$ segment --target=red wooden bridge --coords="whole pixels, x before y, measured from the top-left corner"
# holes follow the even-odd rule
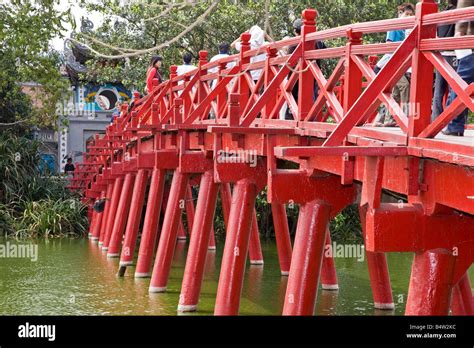
[[[189,227],[189,245],[178,311],[197,310],[206,254],[214,245],[213,222],[218,194],[221,198],[226,226],[226,236],[215,307],[215,315],[237,315],[246,263],[263,264],[254,204],[257,194],[266,187],[273,216],[281,273],[289,276],[283,311],[283,315],[313,315],[319,282],[325,290],[338,288],[333,259],[323,256],[323,248],[330,240],[327,223],[347,205],[359,203],[374,304],[376,308],[389,309],[394,307],[385,252],[414,252],[406,310],[407,315],[473,314],[473,299],[467,271],[474,259],[474,131],[467,130],[464,137],[443,136],[438,132],[466,107],[474,112],[473,84],[468,85],[442,58],[439,51],[474,48],[474,36],[436,38],[436,25],[474,19],[474,7],[439,13],[434,0],[423,0],[416,5],[416,16],[349,25],[316,32],[316,11],[308,8],[303,13],[302,36],[268,44],[262,49],[250,49],[248,32],[241,35],[242,51],[238,54],[209,64],[207,51],[199,52],[199,68],[176,77],[176,66],[171,67],[169,80],[159,84],[155,81],[153,92],[142,98],[136,95],[130,113],[124,105],[120,116],[89,147],[83,164],[78,166],[71,188],[81,191],[90,207],[97,198],[106,198],[105,212],[98,213],[90,209],[90,237],[111,257],[120,257],[120,271],[136,263],[135,277],[151,277],[150,292],[165,292],[177,238],[187,238],[180,218],[185,210]],[[434,68],[441,73],[458,96],[435,121],[431,121],[432,90]],[[412,70],[409,114],[405,114],[389,92],[410,66]],[[413,29],[402,43],[364,44],[364,35],[399,29]],[[296,236],[291,246],[285,207],[290,202],[300,205]],[[380,103],[385,104],[399,127],[390,128],[372,127]],[[374,56],[393,52],[392,57],[377,75],[373,72]],[[315,50],[315,40],[329,41],[347,39],[346,45]],[[336,62],[330,76],[324,75],[315,60]],[[385,203],[382,192],[392,192],[403,198],[396,203]],[[278,113],[285,104],[291,112],[292,120],[281,120]],[[147,188],[148,198],[141,237],[137,243]],[[190,187],[198,185],[197,205],[192,204]],[[278,54],[280,50],[291,45],[297,46],[291,55]],[[267,59],[252,63],[251,58],[264,52]],[[261,70],[259,81],[253,81],[250,71]],[[282,169],[288,160],[298,169]],[[296,84],[300,90],[296,99],[291,92]],[[173,178],[169,185],[165,179],[170,174]],[[255,161],[249,161],[249,154],[255,154]],[[320,88],[315,96],[314,83]],[[163,213],[163,225],[158,226]]]

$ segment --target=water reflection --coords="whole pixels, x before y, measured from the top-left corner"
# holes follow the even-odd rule
[[[150,279],[135,279],[133,266],[126,272],[124,277],[117,277],[119,258],[109,259],[97,245],[86,240],[51,239],[32,242],[38,243],[38,260],[5,258],[0,260],[0,315],[149,315],[177,315],[176,309],[180,292],[187,251],[187,243],[177,242],[168,285],[168,293],[149,295],[148,290]],[[408,253],[393,253],[388,255],[388,260],[394,297],[396,304],[395,310],[383,311],[374,309],[366,263],[351,259],[335,259],[340,287],[339,291],[329,291],[319,290],[315,313],[319,315],[403,315],[406,298],[412,255]],[[280,276],[277,253],[274,243],[265,243],[262,246],[265,257],[265,267],[248,265],[243,287],[240,313],[250,315],[280,315],[282,311],[288,278]],[[212,315],[214,309],[223,245],[219,242],[217,251],[208,251],[207,254],[198,312],[191,315]]]
[[[204,277],[213,277],[216,273],[216,254],[215,250],[208,250],[206,256],[204,271]]]
[[[321,289],[317,292],[319,293],[319,298],[316,307],[316,315],[337,315],[336,308],[338,300],[339,290],[325,290]]]
[[[283,311],[284,302],[286,294],[286,292],[288,281],[288,276],[281,276],[281,278],[279,284],[278,298],[279,310],[278,314],[281,314]]]
[[[259,265],[250,265],[248,270],[247,290],[247,295],[251,297],[254,302],[259,302],[261,297],[261,291],[263,272],[263,266]]]

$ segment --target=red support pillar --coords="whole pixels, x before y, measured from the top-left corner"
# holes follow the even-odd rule
[[[135,175],[131,173],[127,173],[125,176],[119,203],[117,209],[114,223],[110,241],[108,246],[108,250],[107,257],[112,258],[119,257],[120,253],[120,249],[127,222],[127,218],[129,213],[132,196],[132,188],[134,184],[135,179]]]
[[[326,237],[327,225],[329,221],[330,205],[320,200],[315,200],[301,205],[300,210],[288,282],[283,311],[283,315],[313,315],[314,313],[318,285]]]
[[[180,205],[185,196],[189,175],[185,173],[182,173],[176,168],[172,181],[170,194],[164,218],[163,227],[158,246],[149,292],[165,292],[167,284],[173,255],[177,239],[179,220],[182,211]]]
[[[469,279],[467,272],[463,276],[453,289],[452,302],[451,307],[452,315],[474,315],[473,306],[473,296]]]
[[[366,251],[367,262],[371,286],[373,295],[375,309],[390,310],[394,309],[394,306],[389,273],[385,254],[381,252],[374,252]],[[366,226],[366,207],[360,207],[359,210],[364,239],[366,234],[365,230]]]
[[[104,241],[102,247],[102,251],[107,251],[111,237],[115,219],[116,218],[116,214],[120,200],[120,196],[122,191],[123,182],[124,180],[122,176],[118,176],[115,180],[111,201],[107,222],[107,226],[106,228]]]
[[[187,238],[183,222],[182,221],[182,215],[180,215],[179,220],[178,230],[177,239],[179,240],[186,241],[187,239]]]
[[[102,224],[100,229],[99,242],[98,244],[100,248],[101,247],[106,237],[107,226],[109,213],[110,212],[111,198],[113,194],[114,183],[112,184],[108,184],[105,199],[106,199],[105,204],[103,215],[103,219]]]
[[[232,201],[227,228],[227,233],[222,261],[214,314],[217,315],[237,315],[239,310],[240,300],[246,263],[251,231],[252,217],[255,201],[257,194],[257,188],[255,184],[247,179],[241,179],[235,184],[232,197]]]
[[[255,265],[263,265],[264,263],[263,256],[261,248],[260,238],[258,224],[255,207],[252,218],[251,235],[250,239],[249,252],[250,264]]]
[[[99,240],[100,234],[101,229],[103,221],[104,221],[105,209],[101,212],[96,214],[96,222],[94,226],[94,228],[92,232],[91,241],[95,242]],[[104,199],[106,196],[106,191],[102,191],[100,197],[100,199]]]
[[[186,218],[187,216],[189,234],[191,235],[191,233],[193,229],[193,223],[195,216],[194,197],[193,199],[192,186],[188,185],[186,204]],[[214,227],[212,223],[211,225],[211,234],[210,236],[208,250],[216,250],[214,231]]]
[[[224,222],[226,227],[228,226],[229,218],[231,207],[232,197],[232,193],[230,183],[222,183],[220,187],[220,193],[222,208],[223,213],[224,217]]]
[[[141,220],[147,185],[148,177],[148,171],[144,169],[139,169],[136,176],[132,199],[124,241],[120,261],[120,267],[124,267],[132,265],[140,222]]]
[[[454,269],[456,258],[449,252],[443,249],[436,249],[423,252],[416,252],[413,262],[405,315],[448,315],[450,307],[450,303],[453,284]]]
[[[322,264],[321,277],[321,285],[323,290],[339,290],[337,275],[333,256],[333,252],[327,255],[325,251],[330,250],[334,251],[332,248],[330,232],[328,227],[326,234],[326,238]]]
[[[188,185],[186,195],[186,204],[185,202],[186,209],[186,215],[188,230],[190,236],[193,229],[193,225],[195,214],[194,200],[193,196],[192,187],[191,185]]]
[[[97,223],[97,213],[93,208],[93,202],[88,208],[88,215],[91,215],[91,217],[89,221],[89,227],[88,238],[91,239],[92,239],[93,231],[95,230]]]
[[[215,237],[215,233],[214,226],[212,223],[211,228],[211,234],[210,236],[208,250],[212,250],[210,251],[216,250]]]
[[[163,196],[165,182],[166,170],[155,168],[152,172],[146,210],[140,244],[135,274],[135,278],[148,277],[150,276],[150,272],[152,257],[154,252],[159,226],[159,222]]]
[[[178,311],[185,312],[196,311],[203,277],[207,251],[212,230],[212,223],[215,212],[219,184],[213,183],[213,171],[207,171],[202,175],[201,180],[194,224],[191,234],[187,258],[182,285],[180,298],[178,307]]]
[[[286,212],[285,204],[273,203],[271,205],[275,235],[280,266],[281,274],[285,276],[289,274],[291,259],[292,249],[287,217]]]
[[[254,265],[262,265],[264,264],[259,235],[258,227],[258,223],[256,217],[256,212],[254,208],[254,212],[252,217],[252,221],[251,238],[249,246],[249,253],[250,263]],[[231,208],[232,196],[230,185],[229,183],[222,183],[221,190],[221,197],[222,207],[226,229],[228,229],[229,217]]]

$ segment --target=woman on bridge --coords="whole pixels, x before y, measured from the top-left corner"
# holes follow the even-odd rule
[[[147,72],[147,84],[146,82],[147,93],[150,93],[153,89],[153,79],[157,78],[159,83],[162,83],[163,79],[160,71],[162,64],[162,57],[158,56],[152,56]]]

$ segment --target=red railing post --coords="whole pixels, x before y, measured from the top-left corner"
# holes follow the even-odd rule
[[[225,89],[220,93],[218,94],[217,99],[217,109],[216,118],[218,119],[223,117],[226,111],[225,109],[227,102],[227,94]],[[216,80],[215,85],[216,85],[224,78],[222,75],[227,66],[227,63],[223,62],[225,63],[219,63],[218,70],[218,76]]]
[[[240,99],[239,103],[241,108],[244,110],[249,100],[250,94],[250,89],[246,79],[245,74],[238,75],[238,90],[240,95]],[[240,71],[243,72],[244,66],[250,63],[250,57],[244,57],[245,53],[250,50],[250,42],[251,34],[247,32],[241,34],[240,38],[241,38],[240,62]]]
[[[362,74],[358,67],[352,59],[352,47],[356,45],[362,45],[362,33],[355,32],[354,33],[352,29],[348,29],[346,33],[347,34],[348,42],[346,45],[345,61],[344,90],[343,109],[345,114],[351,107],[354,103],[359,97],[362,91]]]
[[[183,90],[181,93],[181,97],[183,100],[183,111],[184,119],[185,119],[189,116],[192,104],[193,104],[192,95],[192,88],[187,94],[183,93],[185,88],[187,87],[190,81],[190,77],[186,74],[183,78]]]
[[[313,9],[307,9],[302,12],[303,24],[301,31],[301,42],[302,48],[300,70],[299,75],[298,106],[298,116],[297,120],[300,121],[304,120],[308,114],[314,102],[314,76],[307,66],[313,63],[307,63],[305,59],[305,52],[314,50],[316,41],[306,41],[306,37],[307,35],[316,31],[316,24],[315,20],[317,15],[317,11]]]
[[[198,92],[198,98],[197,103],[200,104],[203,102],[207,95],[207,90],[206,92],[205,84],[207,84],[207,81],[202,80],[203,76],[207,75],[207,69],[204,69],[203,66],[208,63],[207,59],[208,55],[208,52],[204,50],[200,50],[202,51],[199,51],[199,71]],[[203,112],[198,119],[202,119],[207,116]],[[207,110],[207,108],[204,109]]]
[[[275,48],[268,47],[267,50],[267,58],[265,62],[265,88],[267,88],[274,77],[275,75],[272,69],[271,64],[271,60],[277,56],[277,49]],[[271,113],[277,101],[277,98],[272,98],[265,106],[262,113],[262,117],[265,118],[271,118]]]
[[[168,96],[169,104],[169,108],[172,108],[174,104],[175,95],[173,89],[177,86],[177,82],[170,82],[169,87],[169,98]],[[177,77],[177,67],[176,65],[172,65],[171,67],[170,65],[170,81]],[[166,114],[164,113],[163,112],[162,117]]]
[[[183,100],[180,98],[176,98],[174,102],[173,121],[174,124],[178,125],[183,123],[183,117],[182,113],[183,105]]]
[[[228,119],[228,126],[232,127],[233,126],[237,126],[239,125],[240,113],[240,105],[239,100],[241,100],[241,95],[232,93],[229,96],[228,116],[227,121]]]
[[[431,110],[433,94],[433,76],[434,68],[432,64],[419,49],[421,40],[428,39],[436,37],[436,25],[423,25],[423,16],[438,12],[438,6],[434,0],[423,0],[417,3],[416,8],[416,24],[415,28],[418,32],[417,44],[413,52],[412,59],[412,73],[410,91],[409,120],[409,137],[415,137],[423,131],[431,122]]]
[[[160,124],[160,117],[159,106],[159,102],[153,102],[151,108],[151,124],[154,126],[156,126]]]

